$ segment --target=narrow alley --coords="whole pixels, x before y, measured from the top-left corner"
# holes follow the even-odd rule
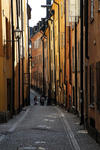
[[[79,126],[79,119],[74,115],[65,111],[60,108],[56,106],[40,106],[39,102],[37,106],[33,105],[33,96],[37,93],[31,90],[31,106],[24,108],[22,112],[17,116],[9,121],[8,123],[4,124],[0,124],[0,150],[95,150],[100,150],[100,146],[89,136],[86,130],[84,130],[83,126]]]
[[[100,0],[0,0],[0,150],[100,150]]]

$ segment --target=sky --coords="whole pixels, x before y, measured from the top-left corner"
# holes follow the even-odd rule
[[[46,4],[46,0],[28,0],[29,2],[29,4],[32,9],[31,15],[31,19],[29,23],[31,27],[35,26],[37,23],[37,22],[41,20],[41,18],[47,17],[46,16],[46,9],[41,7],[41,5],[42,5]]]

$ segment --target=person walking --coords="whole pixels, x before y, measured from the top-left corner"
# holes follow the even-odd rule
[[[40,98],[40,105],[42,105],[43,106],[45,101],[45,97],[42,95]]]
[[[37,96],[35,96],[34,99],[34,105],[37,105]]]

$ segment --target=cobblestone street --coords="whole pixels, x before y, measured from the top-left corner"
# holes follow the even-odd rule
[[[59,107],[53,106],[40,106],[39,104],[36,106],[33,105],[33,101],[31,101],[31,106],[24,109],[19,115],[15,117],[6,124],[1,124],[0,127],[0,150],[95,150],[100,150],[100,146],[89,136],[87,132],[83,127],[79,125],[79,119],[74,115],[65,111],[62,111]],[[33,95],[37,93],[32,92],[34,93],[31,93],[31,99],[33,99]]]

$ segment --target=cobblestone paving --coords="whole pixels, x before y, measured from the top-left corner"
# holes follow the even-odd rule
[[[80,122],[78,117],[77,116],[70,113],[66,113],[65,111],[62,112],[65,114],[65,118],[66,118],[70,126],[72,131],[74,134],[75,138],[77,141],[79,145],[81,150],[100,150],[100,145],[97,143],[96,142],[91,136],[90,137],[87,131],[88,130],[84,130],[84,126],[80,126]]]
[[[5,135],[4,139],[0,141],[0,150],[79,150],[100,150],[100,146],[88,135],[86,131],[84,131],[82,126],[79,125],[79,119],[74,115],[66,112],[57,107],[53,106],[42,106],[38,105],[36,106],[30,105],[32,106],[28,107],[29,110],[27,114],[23,120],[17,126],[14,131],[10,132],[9,128],[12,122],[16,121],[16,118],[6,125],[5,124],[1,125],[0,126],[2,126],[0,129],[0,133],[5,131]],[[17,119],[20,119],[20,115],[21,116],[26,112],[22,112]],[[74,143],[76,140],[76,147],[72,144],[74,140]],[[64,123],[67,120],[69,127]],[[69,126],[73,134],[73,135],[70,133]]]
[[[71,146],[70,145],[67,141],[68,141],[68,137],[66,137],[66,135],[62,126],[61,121],[57,113],[56,112],[54,107],[38,106],[31,106],[31,108],[28,114],[24,120],[16,129],[13,133],[8,133],[8,134],[5,138],[0,144],[0,149],[5,150],[17,150],[17,147],[23,146],[24,147],[33,147],[38,149],[36,150],[40,149],[42,150],[43,148],[46,150],[66,150],[66,146],[68,150],[71,150]]]

